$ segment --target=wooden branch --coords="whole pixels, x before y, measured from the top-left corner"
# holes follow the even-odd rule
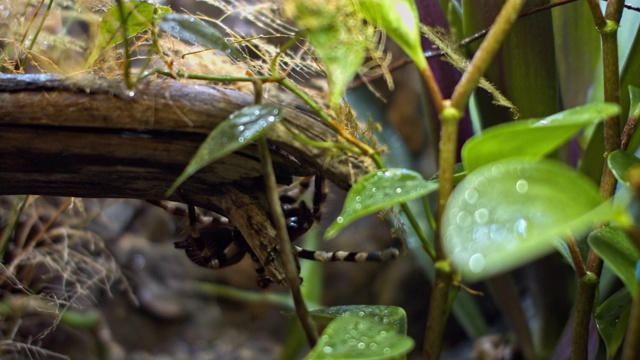
[[[160,199],[182,171],[208,133],[233,112],[253,103],[251,95],[223,88],[172,81],[146,81],[138,85],[133,93],[129,93],[120,81],[99,79],[91,76],[71,77],[52,75],[0,75],[0,194],[35,194],[67,196]],[[185,182],[173,196],[171,200],[186,202],[225,214],[241,230],[275,282],[281,282],[283,277],[273,260],[273,252],[276,245],[275,232],[269,225],[252,223],[268,219],[264,204],[260,165],[256,145],[251,145],[201,170]],[[366,160],[337,151],[313,147],[295,140],[288,130],[277,124],[267,136],[271,148],[277,179],[282,184],[291,183],[291,176],[302,176],[320,173],[343,189],[348,189],[353,182],[373,168]],[[337,141],[333,132],[319,120],[295,109],[284,108],[284,122],[301,134],[316,141]],[[247,211],[254,212],[254,222],[243,219]],[[253,241],[248,239],[256,236],[265,238]]]

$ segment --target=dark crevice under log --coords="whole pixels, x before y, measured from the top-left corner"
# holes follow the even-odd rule
[[[35,194],[64,196],[163,199],[166,191],[182,171],[208,133],[233,112],[252,104],[254,98],[249,94],[222,88],[175,81],[146,81],[138,85],[131,96],[121,81],[99,79],[91,76],[71,77],[52,75],[0,75],[0,194]],[[277,283],[284,279],[271,252],[277,243],[265,209],[258,152],[255,144],[249,146],[203,169],[187,180],[171,198],[226,214],[249,240],[251,247]],[[268,135],[277,178],[282,184],[290,183],[292,176],[305,176],[320,173],[341,188],[346,189],[359,177],[370,171],[372,165],[361,158],[331,149],[316,148],[297,141],[283,126],[277,124]],[[308,138],[318,141],[337,141],[335,134],[321,121],[295,109],[284,107],[282,121]]]

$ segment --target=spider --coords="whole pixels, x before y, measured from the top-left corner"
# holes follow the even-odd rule
[[[177,249],[183,249],[191,261],[200,266],[212,269],[218,269],[234,265],[243,259],[248,254],[252,257],[258,276],[258,284],[262,287],[267,287],[272,281],[264,274],[265,270],[249,246],[246,240],[238,229],[225,218],[221,216],[206,217],[198,213],[193,205],[188,205],[187,210],[160,201],[148,200],[152,204],[156,205],[177,216],[189,217],[191,228],[189,236],[185,239],[174,243]],[[290,240],[294,241],[306,233],[314,224],[320,220],[320,207],[326,198],[327,187],[326,182],[321,176],[303,178],[293,185],[282,189],[283,193],[280,198]],[[329,252],[308,250],[294,245],[294,251],[298,258],[322,262],[335,261],[360,262],[385,262],[395,258],[400,254],[396,248],[389,248],[383,251],[365,252],[351,252],[341,251]],[[300,199],[309,188],[313,179],[314,184],[313,205],[310,209],[305,201]]]

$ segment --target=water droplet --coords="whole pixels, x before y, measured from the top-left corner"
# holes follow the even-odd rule
[[[486,264],[486,260],[483,254],[473,254],[469,259],[468,266],[469,264],[469,269],[473,272],[479,272],[483,270]]]
[[[333,352],[333,348],[329,346],[326,346],[323,348],[323,352],[326,354],[331,354]]]
[[[518,218],[514,224],[514,232],[517,237],[520,237],[525,238],[527,235],[527,229],[528,225],[527,220],[523,218]]]
[[[527,192],[528,190],[528,186],[529,186],[527,181],[523,179],[521,179],[517,181],[516,185],[516,189],[519,193],[523,194]]]
[[[361,196],[358,196],[354,199],[358,202],[360,202],[362,200]]]
[[[362,204],[358,203],[357,202],[354,206],[357,210],[358,208],[358,210],[362,208]]]
[[[474,214],[474,217],[477,223],[481,224],[485,224],[488,221],[489,217],[489,213],[487,209],[483,208],[476,210]]]
[[[360,349],[364,349],[366,346],[367,345],[363,342],[359,342],[361,343],[358,343],[357,347]]]
[[[475,189],[471,189],[467,191],[464,193],[465,198],[469,204],[474,204],[478,199],[478,193]]]
[[[395,191],[398,195],[399,194],[402,192],[402,189],[400,188],[396,188]]]
[[[243,138],[245,137],[239,137],[238,140],[238,142],[243,143],[245,139]]]
[[[371,343],[369,346],[369,348],[372,350],[374,350],[379,346],[375,343]]]
[[[238,131],[244,131],[245,127],[244,125],[241,125],[237,127]]]
[[[379,335],[382,336],[386,336],[387,332],[386,334],[386,331],[380,331]]]
[[[391,349],[389,348],[384,348],[383,352],[384,354],[388,354],[391,353]]]
[[[130,97],[134,97],[135,96],[135,92],[133,91],[129,91],[127,95]]]
[[[342,223],[344,222],[344,218],[342,217],[338,217],[336,220],[337,223]]]
[[[377,187],[376,189],[375,187],[370,190],[375,193],[377,191]]]

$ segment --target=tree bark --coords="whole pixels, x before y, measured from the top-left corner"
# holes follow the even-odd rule
[[[177,178],[209,132],[232,113],[253,103],[252,95],[224,88],[173,81],[144,81],[130,93],[121,81],[100,79],[91,76],[71,77],[52,75],[0,75],[0,194],[33,194],[65,196],[164,199],[164,193]],[[250,145],[202,169],[182,184],[170,199],[216,211],[227,216],[240,229],[274,281],[283,282],[283,276],[271,253],[276,247],[275,233],[270,224],[253,224],[268,221],[257,146]],[[348,189],[353,182],[371,170],[373,166],[364,159],[332,149],[317,148],[299,142],[279,123],[267,135],[278,181],[283,184],[291,183],[292,176],[305,176],[320,173],[343,189]],[[283,121],[303,135],[316,141],[337,141],[334,132],[318,119],[296,109],[284,107]],[[242,217],[252,214],[254,221],[248,221]]]

